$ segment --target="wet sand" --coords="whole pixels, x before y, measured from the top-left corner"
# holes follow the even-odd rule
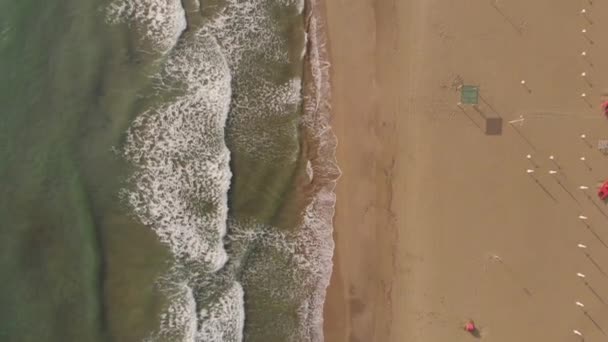
[[[608,291],[608,247],[608,207],[597,200],[595,193],[598,182],[608,178],[608,158],[595,149],[599,139],[608,139],[608,123],[598,110],[602,93],[608,86],[608,42],[599,34],[608,30],[600,14],[608,12],[608,3],[581,1],[473,1],[467,5],[454,1],[325,1],[332,65],[333,127],[339,141],[337,157],[343,173],[337,188],[334,270],[325,307],[325,340],[330,342],[405,341],[411,342],[468,341],[476,339],[463,331],[462,324],[471,317],[480,327],[481,339],[496,341],[577,341],[572,329],[580,330],[588,341],[601,340],[608,329]],[[480,86],[479,104],[458,106],[461,84]],[[501,135],[485,135],[485,119],[500,116],[504,121]],[[584,302],[587,316],[574,302]],[[587,284],[575,274],[585,273]],[[588,198],[580,186],[589,186]],[[579,12],[586,7],[589,20]],[[507,123],[523,116],[523,122]],[[576,248],[578,243],[586,244],[587,249]]]

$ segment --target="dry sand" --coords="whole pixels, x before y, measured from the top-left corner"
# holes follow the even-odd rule
[[[582,331],[588,341],[607,340],[589,316],[608,334],[608,297],[608,280],[576,244],[586,244],[588,253],[608,274],[608,249],[577,217],[582,214],[599,237],[608,243],[608,208],[594,196],[598,181],[608,178],[608,159],[578,136],[584,132],[591,145],[608,138],[608,123],[599,112],[600,93],[608,87],[608,40],[601,34],[608,31],[608,2],[581,0],[444,1],[436,0],[327,0],[326,11],[332,62],[333,126],[339,141],[337,156],[343,174],[338,184],[335,226],[336,249],[334,271],[325,307],[325,335],[328,342],[406,341],[411,342],[474,341],[461,327],[467,318],[473,318],[481,328],[482,341],[577,341],[572,329]],[[458,108],[459,94],[455,87],[461,83],[481,86],[480,105]],[[503,135],[484,135],[484,115],[504,118]],[[580,271],[601,300],[576,276]],[[522,116],[526,119],[520,127],[506,123]],[[589,318],[574,304],[578,300],[586,305]],[[577,186],[589,186],[590,199]],[[593,24],[579,13],[585,7]],[[592,88],[579,74],[587,72]],[[578,159],[585,155],[591,171]],[[585,27],[593,45],[580,32]],[[591,65],[579,55],[585,50]],[[530,153],[538,169],[525,158]],[[524,78],[531,93],[519,83]],[[579,95],[584,92],[591,108]],[[534,168],[534,179],[525,171]],[[547,158],[554,154],[557,166]],[[559,171],[554,177],[548,170]]]

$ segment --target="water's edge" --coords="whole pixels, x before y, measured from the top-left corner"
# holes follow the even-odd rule
[[[331,129],[329,65],[321,0],[247,3],[229,0],[204,22],[196,22],[197,13],[206,13],[199,7],[185,11],[181,0],[161,1],[117,0],[110,8],[110,22],[125,22],[141,35],[137,48],[146,53],[160,53],[153,77],[153,91],[128,131],[123,154],[136,170],[123,194],[138,220],[153,230],[175,259],[171,271],[160,279],[158,285],[170,302],[160,318],[160,329],[149,337],[150,341],[166,340],[224,342],[276,340],[323,342],[323,307],[333,265],[333,221],[336,199],[334,189],[340,174],[335,155],[337,140]],[[280,34],[288,32],[269,10],[278,4],[296,8],[305,25],[306,39],[303,53],[298,55],[303,67],[301,76],[292,73],[288,78],[275,76],[274,64],[282,70],[290,64],[289,38]],[[300,221],[290,229],[276,226],[257,210],[280,212],[283,203],[267,201],[280,193],[283,201],[295,201],[304,196],[304,205],[295,212],[286,211],[287,215],[297,215]],[[304,162],[309,182],[300,185],[297,168]],[[256,174],[278,178],[278,182],[259,183]],[[297,193],[283,193],[291,183]],[[287,21],[296,18],[285,12]],[[268,329],[268,323],[277,325],[276,329]],[[300,105],[300,115],[294,116]]]
[[[324,341],[323,330],[323,311],[327,288],[329,284],[333,267],[333,255],[335,245],[333,239],[333,222],[336,201],[335,190],[336,184],[341,174],[336,158],[337,138],[331,129],[331,93],[329,56],[327,46],[327,34],[325,26],[324,7],[323,0],[306,0],[305,11],[305,21],[307,37],[306,57],[304,61],[303,94],[303,103],[304,107],[303,118],[306,138],[311,143],[310,156],[311,165],[314,175],[313,180],[315,201],[318,218],[325,229],[318,233],[318,238],[325,241],[324,247],[318,251],[323,274],[318,283],[313,303],[311,315],[313,322],[314,330],[310,332],[310,341]]]

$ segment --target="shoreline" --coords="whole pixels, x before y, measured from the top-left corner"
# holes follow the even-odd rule
[[[334,129],[341,143],[337,151],[338,162],[344,173],[336,189],[337,199],[334,233],[335,244],[334,267],[325,305],[325,341],[337,342],[388,341],[392,323],[392,303],[395,260],[395,245],[398,240],[398,211],[394,207],[400,194],[394,190],[398,185],[393,178],[399,167],[397,160],[399,128],[396,109],[399,105],[396,94],[399,88],[392,74],[399,70],[397,61],[386,41],[393,32],[377,32],[386,28],[382,25],[375,23],[375,13],[363,2],[353,3],[349,6],[325,2],[330,46],[332,95],[332,121]],[[390,4],[374,6],[392,24]],[[349,17],[357,19],[357,25],[351,25]],[[378,89],[388,84],[394,89]],[[387,72],[378,75],[378,70]]]
[[[302,82],[302,109],[303,157],[306,158],[309,168],[310,183],[304,187],[308,195],[307,206],[304,211],[303,234],[305,240],[311,240],[305,244],[314,250],[309,250],[318,278],[305,309],[307,335],[309,342],[324,341],[323,324],[323,311],[326,295],[333,267],[332,258],[334,250],[334,242],[332,238],[334,213],[336,204],[335,187],[341,172],[337,164],[336,155],[337,139],[331,128],[331,95],[329,71],[329,58],[327,48],[327,34],[325,30],[325,19],[322,8],[323,4],[321,0],[305,0],[304,13],[304,26],[307,37]]]

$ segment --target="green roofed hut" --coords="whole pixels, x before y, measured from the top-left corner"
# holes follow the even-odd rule
[[[468,85],[463,85],[461,88],[461,103],[464,104],[474,105],[478,104],[479,94],[479,88],[478,86]]]
[[[502,133],[503,119],[496,113],[483,113],[479,112],[485,119],[485,135],[501,135]],[[461,97],[461,103],[467,105],[473,105],[476,109],[479,102],[479,86],[471,85],[464,85],[460,87]]]

